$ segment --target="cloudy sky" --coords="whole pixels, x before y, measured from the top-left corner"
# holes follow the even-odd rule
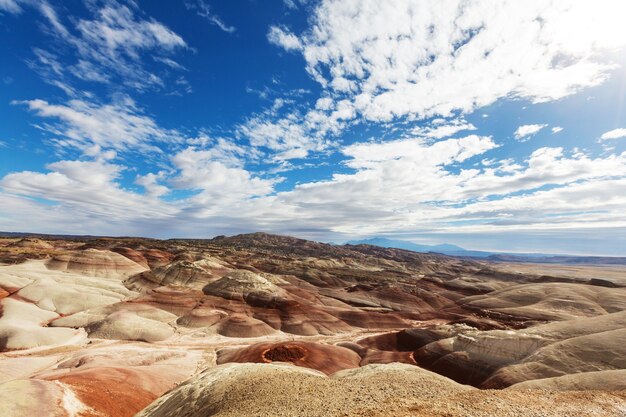
[[[193,237],[264,231],[335,242],[364,237],[382,236],[424,243],[453,243],[472,249],[626,256],[626,107],[626,4],[622,1],[389,0],[186,0],[165,2],[109,0],[0,0],[0,230],[48,233]]]

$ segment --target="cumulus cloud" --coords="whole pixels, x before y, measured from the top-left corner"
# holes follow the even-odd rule
[[[556,127],[552,127],[551,130],[552,134],[555,134],[560,132],[563,131],[563,128],[559,126],[554,126]]]
[[[138,175],[135,181],[136,184],[141,185],[145,189],[146,193],[149,197],[160,197],[165,195],[170,192],[170,189],[166,186],[160,183],[166,174],[165,170],[156,174],[154,173],[150,173],[143,175]]]
[[[62,208],[67,216],[83,219],[97,229],[103,216],[116,216],[117,227],[108,232],[121,234],[131,226],[180,236],[263,229],[312,237],[405,233],[460,233],[595,228],[625,225],[626,199],[619,191],[626,181],[626,152],[595,158],[579,151],[573,152],[558,148],[540,148],[521,161],[493,159],[493,152],[499,145],[490,137],[471,135],[432,142],[428,139],[401,139],[383,142],[357,143],[341,148],[347,171],[336,173],[329,180],[305,182],[287,191],[276,192],[277,177],[264,177],[246,168],[246,148],[225,139],[194,138],[197,145],[187,147],[171,155],[171,169],[137,176],[135,183],[142,186],[146,192],[139,193],[123,189],[117,181],[126,168],[103,159],[88,161],[62,161],[48,165],[48,174],[26,171],[9,174],[0,181],[1,193],[5,201],[3,226],[17,213],[9,210],[42,211],[41,218],[47,219]],[[161,199],[175,190],[187,196],[171,202]],[[27,201],[21,196],[36,197],[53,202],[52,206]],[[478,158],[489,162],[479,165],[470,163]]]
[[[184,189],[197,190],[201,192],[188,201],[193,205],[206,214],[213,212],[220,212],[228,209],[227,204],[235,204],[251,197],[261,196],[271,193],[276,180],[259,178],[242,167],[242,162],[228,155],[224,155],[221,149],[200,150],[190,147],[172,156],[172,162],[179,173],[170,181],[177,189]]]
[[[515,140],[523,141],[527,140],[534,135],[547,126],[547,124],[529,124],[527,125],[523,125],[518,127],[514,133]]]
[[[323,0],[316,5],[308,29],[298,35],[280,26],[271,26],[268,35],[270,42],[290,51],[300,51],[306,62],[306,70],[324,88],[324,107],[317,107],[323,117],[332,118],[338,103],[342,103],[345,112],[355,121],[389,122],[398,119],[418,120],[433,117],[449,117],[459,113],[469,113],[503,98],[525,99],[535,103],[554,101],[604,82],[616,65],[606,54],[626,46],[626,29],[611,6],[618,3],[611,0],[602,6],[573,0],[563,1],[534,1],[526,2],[485,0],[470,2],[458,0],[442,2],[410,0],[398,2],[381,2],[374,0]],[[355,122],[348,122],[338,127],[346,127]]]
[[[0,197],[4,203],[0,218],[0,225],[10,227],[27,212],[33,214],[36,223],[43,231],[55,226],[66,225],[68,230],[77,230],[81,227],[87,227],[86,233],[127,234],[130,229],[142,235],[168,230],[175,235],[188,227],[190,232],[200,230],[197,224],[216,217],[230,217],[229,223],[239,216],[235,208],[251,199],[272,193],[279,178],[264,179],[246,170],[242,159],[245,149],[223,139],[218,139],[203,147],[187,147],[172,155],[165,170],[137,175],[134,182],[143,188],[143,193],[121,186],[122,173],[130,171],[129,167],[112,162],[98,155],[96,159],[76,160],[63,160],[46,165],[47,172],[24,171],[11,173],[0,179]],[[163,198],[175,191],[183,192],[187,197],[172,201]],[[66,223],[70,218],[82,224],[71,226]],[[41,219],[45,219],[42,224],[37,222]],[[42,215],[35,215],[39,210]]]
[[[155,216],[159,218],[172,213],[163,203],[156,206],[143,196],[123,189],[117,182],[124,167],[102,161],[80,161],[64,160],[46,165],[50,172],[44,173],[26,171],[7,174],[0,182],[0,187],[6,192],[19,195],[33,196],[59,203],[71,212],[89,216],[135,220]]]
[[[316,8],[311,29],[300,36],[308,71],[323,85],[335,90],[334,84],[352,83],[351,100],[358,111],[370,120],[386,120],[405,115],[424,117],[435,115],[447,116],[454,110],[468,112],[504,97],[517,97],[539,102],[555,100],[571,94],[582,88],[600,84],[613,66],[600,58],[597,52],[626,44],[626,34],[622,22],[612,14],[611,8],[577,1],[525,2],[487,0],[474,2],[407,1],[382,4],[374,0],[325,0]],[[602,21],[604,26],[592,23]]]
[[[603,140],[609,140],[618,139],[626,137],[626,128],[619,128],[609,131],[608,131],[601,135],[600,139]]]
[[[242,208],[242,215],[274,230],[289,232],[294,222],[304,228],[322,233],[339,235],[420,232],[472,231],[472,227],[483,231],[522,230],[526,227],[549,230],[552,217],[556,227],[606,227],[626,206],[625,198],[613,198],[607,206],[595,197],[594,184],[598,185],[598,190],[614,190],[626,177],[626,153],[597,158],[578,152],[567,152],[561,148],[542,148],[535,151],[525,160],[517,163],[509,160],[494,161],[481,168],[459,168],[459,164],[476,157],[482,158],[498,146],[491,138],[471,135],[460,139],[450,139],[430,144],[421,139],[406,139],[386,142],[353,144],[341,150],[349,158],[345,163],[354,173],[334,174],[331,179],[300,184],[292,190],[255,200],[254,207]],[[513,217],[517,222],[504,221]],[[558,198],[558,204],[549,202]]]
[[[465,199],[478,198],[483,198],[496,195],[504,195],[522,191],[534,190],[549,185],[565,186],[577,181],[607,178],[614,176],[626,176],[626,153],[594,159],[585,154],[579,152],[571,155],[566,155],[563,148],[544,147],[533,151],[523,165],[517,164],[511,165],[507,160],[496,167],[490,167],[464,183],[462,193]]]
[[[273,152],[273,159],[279,161],[305,157],[312,151],[322,151],[329,146],[327,136],[339,133],[345,124],[345,120],[353,116],[351,111],[342,107],[340,103],[334,111],[328,115],[317,109],[307,111],[303,114],[297,110],[286,113],[279,113],[275,107],[250,118],[238,128],[239,134],[247,138],[252,146],[264,148]]]
[[[301,50],[302,46],[299,38],[289,31],[287,29],[275,26],[271,26],[267,35],[269,41],[273,44],[281,47],[288,51]]]

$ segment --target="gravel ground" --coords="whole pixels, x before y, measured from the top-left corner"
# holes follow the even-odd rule
[[[368,366],[339,372],[331,377],[307,369],[278,364],[228,364],[209,369],[158,400],[137,416],[144,417],[269,416],[307,416],[316,417],[339,416],[546,416],[626,416],[626,392],[604,392],[596,391],[574,392],[555,392],[535,390],[479,390],[458,384],[446,378],[413,366],[397,364]]]

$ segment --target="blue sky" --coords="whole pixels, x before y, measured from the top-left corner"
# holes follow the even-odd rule
[[[626,8],[621,1],[414,1],[380,2],[372,0],[181,1],[167,2],[108,0],[0,0],[0,121],[0,230],[50,233],[195,237],[262,231],[336,242],[379,235],[425,243],[454,243],[471,249],[626,256],[626,28],[621,20]]]

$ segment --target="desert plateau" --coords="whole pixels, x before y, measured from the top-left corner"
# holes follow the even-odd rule
[[[369,416],[559,416],[563,415],[622,416],[626,413],[626,267],[580,266],[581,274],[572,274],[572,267],[497,263],[364,245],[332,245],[282,236],[259,233],[203,240],[166,240],[123,238],[3,238],[0,242],[0,416],[66,416],[71,417],[293,415],[330,416],[342,415]]]

